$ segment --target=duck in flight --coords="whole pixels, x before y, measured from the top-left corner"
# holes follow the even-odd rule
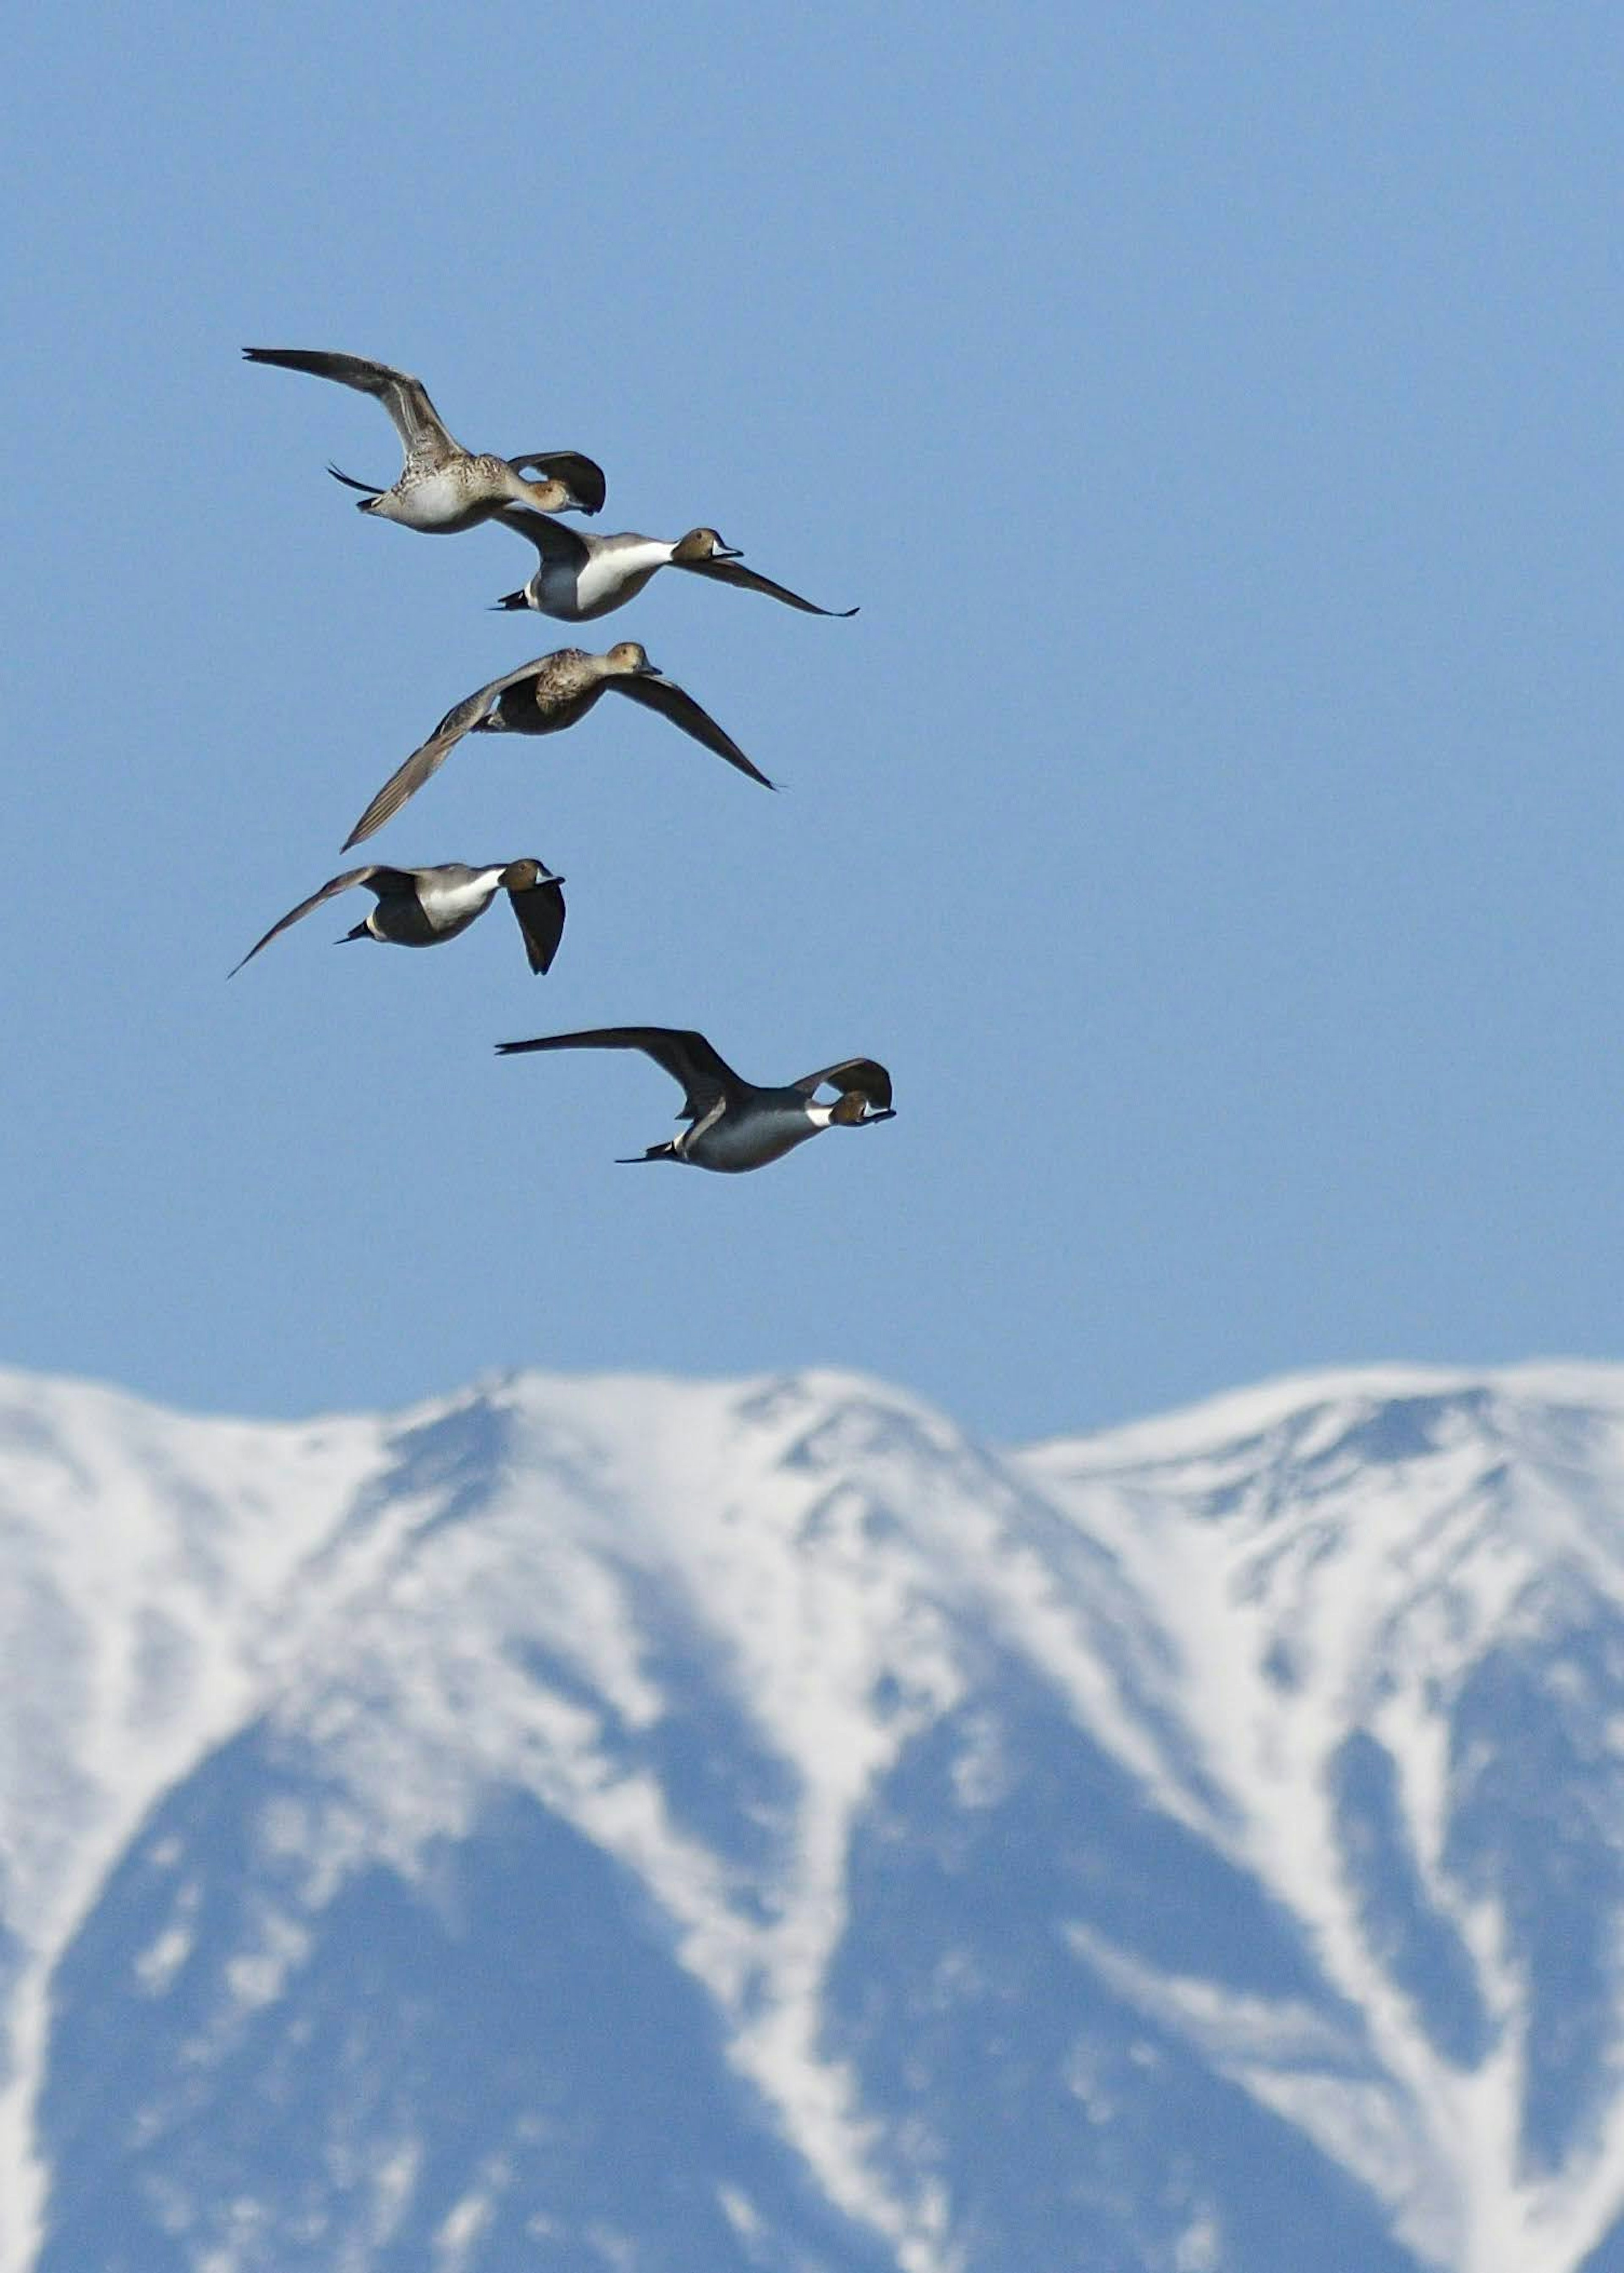
[[[400,436],[406,461],[393,486],[380,490],[328,467],[336,480],[363,492],[357,509],[424,533],[460,533],[514,505],[596,513],[607,494],[603,473],[593,461],[576,452],[535,453],[509,459],[470,453],[451,437],[419,379],[398,370],[354,356],[320,351],[247,348],[243,353],[249,361],[318,375],[372,395],[381,402]],[[543,475],[539,481],[524,478],[528,469]]]
[[[657,670],[638,642],[622,642],[601,656],[570,648],[529,662],[479,689],[454,706],[373,799],[345,842],[346,851],[376,833],[439,768],[450,752],[468,732],[506,731],[536,735],[563,731],[583,718],[605,693],[617,692],[659,713],[759,784],[774,786],[731,739],[685,691]]]
[[[674,542],[629,532],[599,535],[572,530],[541,512],[508,506],[496,515],[502,523],[529,540],[539,555],[537,569],[526,585],[503,596],[495,605],[505,610],[528,609],[565,621],[584,621],[603,616],[634,598],[658,571],[670,566],[716,581],[762,593],[800,611],[824,616],[853,617],[858,610],[834,611],[820,607],[745,566],[737,549],[727,547],[715,529],[698,527]]]
[[[574,1048],[636,1049],[649,1056],[678,1083],[685,1092],[679,1117],[689,1124],[677,1136],[618,1164],[670,1159],[723,1173],[741,1173],[766,1166],[828,1126],[865,1126],[894,1117],[890,1074],[872,1059],[855,1058],[819,1069],[785,1085],[763,1087],[745,1081],[730,1069],[700,1032],[660,1027],[624,1027],[581,1031],[498,1045],[500,1055]],[[837,1092],[833,1103],[815,1102],[816,1091],[825,1086]]]
[[[409,946],[430,946],[460,934],[483,913],[500,889],[506,890],[523,939],[531,971],[540,976],[550,969],[566,918],[561,879],[539,860],[528,858],[478,868],[455,862],[415,870],[373,864],[356,867],[333,878],[273,925],[228,975],[233,975],[278,936],[324,903],[353,886],[362,885],[376,896],[377,906],[342,941],[367,938]]]

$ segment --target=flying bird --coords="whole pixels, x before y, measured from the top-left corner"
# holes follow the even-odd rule
[[[425,533],[459,533],[513,505],[596,513],[607,494],[604,476],[595,462],[576,452],[535,453],[507,459],[470,453],[450,436],[419,379],[357,356],[321,351],[246,348],[243,352],[247,360],[323,377],[372,395],[381,402],[400,438],[404,454],[403,471],[392,487],[381,490],[328,467],[336,480],[363,492],[357,509]],[[524,478],[528,469],[542,474],[540,482]]]
[[[274,924],[234,968],[231,976],[285,931],[325,902],[357,884],[375,894],[378,904],[363,922],[341,936],[344,941],[365,938],[415,947],[431,946],[458,935],[483,914],[499,889],[506,890],[524,941],[531,971],[540,976],[550,969],[566,919],[561,877],[552,874],[539,859],[528,858],[478,868],[455,862],[415,870],[369,864],[333,877]]]
[[[581,1031],[498,1045],[500,1055],[574,1048],[637,1049],[649,1056],[678,1083],[685,1092],[679,1117],[689,1124],[677,1136],[617,1164],[670,1159],[724,1173],[740,1173],[764,1167],[828,1126],[865,1126],[894,1117],[891,1076],[884,1067],[871,1059],[853,1058],[817,1070],[785,1085],[763,1087],[745,1081],[727,1065],[707,1039],[698,1031],[656,1027],[623,1027]],[[815,1092],[825,1086],[837,1092],[834,1103],[816,1103]]]
[[[539,556],[537,569],[525,586],[503,596],[495,605],[506,610],[528,609],[565,621],[583,621],[603,616],[634,598],[659,570],[668,566],[682,568],[711,580],[760,592],[801,611],[824,616],[852,617],[857,610],[832,611],[819,606],[745,566],[737,549],[727,547],[715,529],[698,527],[674,542],[630,532],[599,535],[572,530],[540,512],[509,506],[495,517],[534,545]]]
[[[373,836],[438,769],[453,748],[469,732],[547,733],[563,731],[582,719],[605,693],[617,692],[657,712],[763,786],[774,786],[731,739],[685,691],[651,664],[641,644],[624,641],[601,656],[569,648],[531,661],[477,690],[451,709],[426,741],[412,753],[370,802],[345,842],[345,851]]]

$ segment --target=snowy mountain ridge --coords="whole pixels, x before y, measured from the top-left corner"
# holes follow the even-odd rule
[[[401,1414],[274,1425],[186,1419],[89,1386],[0,1374],[0,1639],[9,1676],[0,1731],[0,2268],[6,2273],[228,2273],[297,2266],[505,2273],[507,2266],[1027,2268],[1446,2267],[1469,2273],[1607,2273],[1624,2265],[1620,1942],[1624,1877],[1624,1369],[1578,1364],[1473,1372],[1396,1367],[1297,1377],[1099,1436],[999,1453],[905,1393],[832,1370],[740,1384],[515,1375]]]

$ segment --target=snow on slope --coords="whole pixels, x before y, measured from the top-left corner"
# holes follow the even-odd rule
[[[1586,1935],[1598,1857],[1624,1839],[1624,1662],[1606,1633],[1624,1602],[1624,1374],[1610,1367],[1514,1368],[1492,1376],[1401,1368],[1284,1381],[1109,1436],[1036,1449],[1024,1465],[1118,1552],[1140,1595],[1158,1603],[1178,1655],[1170,1684],[1237,1819],[1213,1829],[1306,1923],[1328,1977],[1364,2017],[1380,2056],[1383,2084],[1322,2082],[1312,2092],[1247,2052],[1244,2032],[1193,1984],[1145,1983],[1147,1999],[1183,2005],[1189,2026],[1261,2097],[1291,2116],[1390,2202],[1418,2252],[1467,2273],[1577,2267],[1617,2219],[1624,2191],[1624,2130],[1615,2100],[1621,2007],[1614,1915],[1585,1994],[1605,2007],[1588,2072],[1576,2067],[1540,2104],[1540,2045],[1570,2023],[1538,1991],[1542,1936]],[[1546,1771],[1572,1784],[1583,1834],[1538,1819],[1556,1792],[1524,1794],[1533,1820],[1496,1827],[1492,1854],[1471,1828],[1475,1784],[1506,1772],[1519,1784]],[[1567,1729],[1543,1758],[1519,1758],[1537,1704],[1553,1701]],[[1521,1664],[1494,1722],[1472,1710],[1486,1666]]]
[[[4,2024],[6,2089],[0,2095],[0,2265],[26,2264],[34,2237],[40,2185],[29,2153],[29,2111],[41,2057],[49,1966],[147,1806],[251,1708],[256,1655],[270,1641],[281,1602],[301,1558],[333,1525],[377,1451],[373,1421],[325,1421],[297,1430],[178,1418],[107,1390],[0,1373],[0,1662],[5,1667],[6,1707],[0,1718],[0,1919],[13,1950]]]
[[[1016,2129],[1031,2136],[1054,2116],[1062,2158],[1100,2159],[1114,2060],[1149,2090],[1175,2045],[1370,2190],[1417,2261],[1469,2273],[1568,2273],[1606,2239],[1624,2199],[1617,1922],[1624,1913],[1624,1370],[1572,1367],[1458,1375],[1398,1369],[1291,1380],[1111,1435],[999,1457],[903,1393],[834,1372],[747,1384],[514,1377],[404,1414],[281,1428],[181,1420],[96,1389],[0,1376],[0,1644],[11,1679],[0,1732],[0,1912],[11,2082],[0,2112],[0,2269],[23,2273],[39,2256],[49,2139],[36,2127],[53,2038],[47,1989],[109,1919],[143,1818],[250,1729],[320,1771],[247,1801],[267,1875],[222,1947],[214,2004],[198,1992],[206,1872],[167,1834],[139,1867],[171,1887],[120,1962],[144,2013],[193,1986],[183,2057],[201,2077],[252,2016],[296,2003],[324,1921],[378,1864],[427,1887],[504,1792],[520,1791],[635,1875],[720,2018],[732,2065],[760,2093],[824,2196],[909,2273],[1014,2262],[995,2187],[975,2169],[977,2068],[963,2126],[924,2089],[923,2049],[887,2098],[887,2048],[985,1992],[1014,1925],[993,1911],[1011,1777],[1053,1772],[1017,1693],[1047,1697],[1141,1808],[1270,1905],[1306,1954],[1261,1980],[1243,1947],[1159,1946],[1087,1898],[1126,1857],[1088,1853],[1038,1934],[1044,2006],[1090,1996],[1053,2074],[1035,2071]],[[1101,2181],[1089,2214],[1143,2235],[1134,2262],[1203,2273],[1241,2212],[1213,2170],[1176,2181],[1145,2158]],[[902,1970],[881,1954],[887,1859],[958,1852],[978,1834],[995,1842],[983,1913],[903,1909],[902,1949],[929,1959],[923,2003],[894,2002]],[[370,2220],[344,2229],[354,2263],[383,2267],[428,2153],[408,2109],[370,2143]],[[438,2263],[504,2264],[495,2224],[516,2157],[492,2146],[431,2232]],[[164,2212],[201,2269],[281,2263],[250,2227],[216,2231],[203,2182]],[[782,2228],[731,2180],[715,2189],[742,2262],[791,2262]],[[1102,2013],[1140,2014],[1106,2055]],[[946,1800],[917,1767],[946,1744]],[[1242,1908],[1244,1937],[1276,1930]]]

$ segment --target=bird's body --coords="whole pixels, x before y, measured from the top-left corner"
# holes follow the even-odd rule
[[[427,740],[406,760],[370,803],[346,841],[345,850],[373,835],[441,765],[453,748],[469,732],[512,732],[536,735],[565,731],[586,716],[605,693],[618,692],[660,713],[707,748],[767,787],[772,784],[725,731],[682,688],[653,667],[640,644],[625,641],[602,656],[570,648],[532,661],[476,691],[450,709]]]
[[[400,436],[404,454],[402,473],[389,489],[375,489],[331,468],[336,479],[363,492],[358,509],[423,533],[458,534],[516,505],[551,511],[598,511],[606,492],[602,471],[592,461],[575,452],[531,454],[511,459],[468,452],[446,430],[420,380],[393,368],[343,354],[290,349],[246,349],[243,353],[251,361],[320,376],[370,394],[381,402]],[[540,469],[543,480],[526,479],[526,469]]]
[[[693,1123],[667,1147],[651,1148],[646,1158],[668,1158],[721,1173],[742,1173],[771,1164],[832,1123],[833,1106],[815,1105],[794,1090],[752,1087],[747,1097],[742,1097],[706,1129]]]
[[[661,541],[628,533],[606,536],[572,559],[553,551],[544,553],[520,604],[562,621],[580,622],[607,615],[636,596],[670,558],[670,547]],[[508,525],[517,526],[521,516],[514,512]],[[515,604],[508,598],[497,604],[509,606]],[[544,516],[524,514],[526,521]]]
[[[675,1139],[649,1148],[638,1160],[673,1160],[724,1174],[744,1173],[769,1164],[830,1125],[862,1126],[894,1117],[891,1079],[886,1069],[872,1059],[848,1059],[783,1085],[764,1086],[746,1082],[729,1067],[704,1036],[692,1030],[630,1027],[587,1031],[498,1045],[499,1054],[580,1048],[636,1049],[649,1056],[683,1086],[685,1097],[680,1117],[689,1123]],[[826,1085],[838,1091],[834,1104],[818,1104],[814,1093]]]
[[[736,550],[725,546],[714,529],[695,529],[677,540],[662,540],[632,532],[600,535],[567,529],[542,512],[507,507],[496,517],[535,545],[539,556],[537,570],[526,585],[495,604],[509,610],[528,608],[563,621],[587,621],[611,612],[636,596],[661,568],[673,566],[762,593],[801,611],[823,615],[854,615],[857,610],[832,611],[819,607],[744,566]]]
[[[464,455],[433,469],[408,469],[390,489],[361,500],[359,509],[422,533],[459,534],[493,516],[512,496],[515,488],[528,486],[505,462],[483,454]]]
[[[534,973],[544,973],[555,957],[565,919],[562,881],[536,859],[477,867],[453,862],[417,870],[371,864],[337,875],[273,925],[234,969],[239,970],[279,935],[321,904],[357,884],[375,894],[376,906],[345,938],[370,937],[379,941],[414,947],[431,946],[460,934],[489,907],[498,890],[507,890]]]
[[[610,657],[576,649],[565,649],[537,660],[519,679],[505,684],[487,716],[476,721],[470,731],[541,734],[565,731],[582,720],[620,677],[643,677],[642,666],[632,664],[625,671],[606,668]]]

